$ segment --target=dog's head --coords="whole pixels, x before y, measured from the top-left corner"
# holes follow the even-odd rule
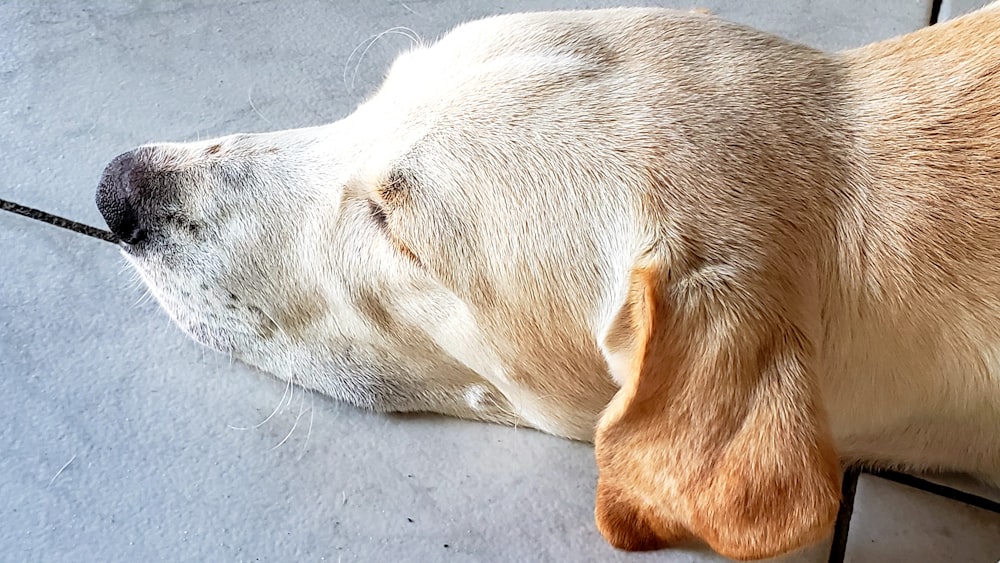
[[[431,280],[413,261],[401,256],[387,235],[384,212],[367,198],[347,196],[349,184],[363,192],[365,180],[358,177],[349,147],[339,138],[350,131],[331,129],[234,136],[197,143],[148,145],[118,156],[106,169],[97,196],[98,205],[132,265],[176,324],[199,342],[241,358],[273,374],[361,406],[381,410],[437,410],[462,416],[499,419],[506,408],[503,397],[466,366],[442,353],[428,328],[459,322],[448,316],[462,316],[461,305]]]
[[[638,183],[642,168],[625,166],[627,147],[602,131],[630,131],[611,114],[617,89],[640,94],[643,84],[623,85],[609,35],[626,33],[619,26],[599,26],[600,14],[511,15],[462,25],[434,45],[401,55],[378,92],[347,118],[328,126],[185,143],[146,145],[117,157],[106,169],[97,194],[98,206],[131,262],[174,321],[196,339],[282,377],[363,406],[386,410],[427,410],[540,427],[562,435],[591,439],[595,420],[614,390],[596,344],[575,344],[591,332],[588,308],[612,275],[588,266],[580,272],[589,279],[566,278],[566,263],[594,259],[587,251],[613,252],[600,230],[565,231],[566,221],[621,221],[628,194],[606,194],[603,185]],[[551,341],[538,338],[542,323],[577,333],[569,347],[565,369],[594,381],[550,383],[539,373],[540,388],[522,389],[518,377],[494,376],[499,370],[517,371],[494,351],[506,347],[511,361],[549,362]],[[526,333],[496,341],[497,330],[484,329],[483,301],[495,303],[491,315],[510,325],[510,310],[522,317]],[[613,16],[648,28],[649,13],[623,11]],[[551,260],[520,260],[521,248],[553,255]],[[515,348],[528,341],[537,343],[534,353]],[[565,199],[551,198],[551,188],[563,190]],[[550,245],[561,230],[569,239]],[[517,229],[522,239],[500,237]],[[628,234],[617,227],[619,242]]]
[[[810,350],[793,317],[795,304],[767,291],[792,285],[780,260],[748,245],[796,238],[773,225],[799,225],[770,202],[757,224],[741,220],[747,205],[768,201],[787,186],[769,183],[791,145],[804,163],[795,174],[822,160],[823,138],[786,139],[814,103],[789,52],[811,61],[814,54],[739,27],[708,23],[704,16],[625,9],[619,12],[510,16],[462,26],[435,45],[408,53],[396,62],[379,92],[348,118],[326,127],[187,143],[145,146],[120,156],[106,168],[97,203],[129,259],[176,323],[197,339],[277,375],[359,405],[385,410],[428,410],[487,420],[526,424],[559,434],[591,439],[599,416],[615,391],[607,365],[622,388],[597,428],[599,468],[598,522],[611,543],[629,549],[660,547],[692,533],[732,556],[772,555],[819,537],[836,508],[836,462],[812,383]],[[755,291],[746,306],[724,333],[711,321],[744,296],[731,293],[749,287]],[[783,79],[796,103],[774,105],[770,90]],[[654,266],[635,266],[641,253],[658,244],[662,252]],[[761,260],[743,270],[722,265],[740,253]],[[736,59],[764,70],[748,78],[730,68]],[[820,71],[803,80],[823,80]]]

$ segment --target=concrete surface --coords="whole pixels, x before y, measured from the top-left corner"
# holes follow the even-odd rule
[[[720,559],[699,549],[629,555],[610,550],[593,527],[592,506],[596,475],[590,447],[533,432],[426,416],[391,417],[367,414],[294,388],[188,341],[147,298],[112,245],[0,211],[0,409],[7,419],[0,432],[0,561],[712,561]],[[120,1],[54,2],[0,1],[0,183],[0,197],[102,227],[92,196],[102,168],[116,154],[140,143],[317,124],[343,116],[376,85],[387,63],[408,41],[389,34],[359,57],[370,37],[398,25],[431,39],[461,21],[494,12],[617,5],[622,1],[510,0],[231,2]],[[1000,516],[866,476],[861,483],[847,561],[937,560],[1000,560]],[[709,0],[693,5],[830,50],[853,46],[920,27],[930,17],[930,0]],[[791,561],[825,561],[826,544],[787,558]],[[661,2],[687,8],[690,2]]]
[[[944,21],[955,18],[973,11],[989,3],[989,0],[941,0],[941,5],[939,11],[939,21]]]

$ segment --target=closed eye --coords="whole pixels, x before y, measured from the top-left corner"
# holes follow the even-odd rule
[[[384,209],[373,200],[368,200],[368,209],[371,216],[378,226],[385,231],[388,231],[388,219]]]
[[[383,207],[374,201],[369,199],[368,202],[368,210],[371,216],[374,221],[400,253],[416,265],[422,268],[423,264],[419,258],[409,247],[396,237],[389,227],[388,222],[388,217]]]

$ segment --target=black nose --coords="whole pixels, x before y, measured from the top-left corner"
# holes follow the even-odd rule
[[[118,156],[105,168],[96,196],[96,204],[111,231],[124,242],[132,245],[142,242],[146,237],[146,230],[141,223],[135,204],[138,197],[135,172],[136,160],[135,152],[131,151]]]

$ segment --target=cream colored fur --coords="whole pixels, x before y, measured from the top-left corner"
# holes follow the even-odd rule
[[[140,148],[142,164],[162,185],[146,213],[158,226],[145,246],[126,252],[172,318],[194,337],[293,382],[369,408],[400,411],[424,410],[530,427],[581,440],[597,439],[602,483],[597,518],[612,543],[632,549],[659,547],[693,535],[733,557],[761,557],[786,551],[825,535],[837,505],[837,459],[906,468],[958,470],[1000,483],[1000,14],[996,4],[973,15],[860,49],[830,55],[702,14],[649,9],[509,15],[464,24],[436,43],[400,56],[380,90],[348,118],[325,127]],[[780,483],[794,506],[763,504]]]

